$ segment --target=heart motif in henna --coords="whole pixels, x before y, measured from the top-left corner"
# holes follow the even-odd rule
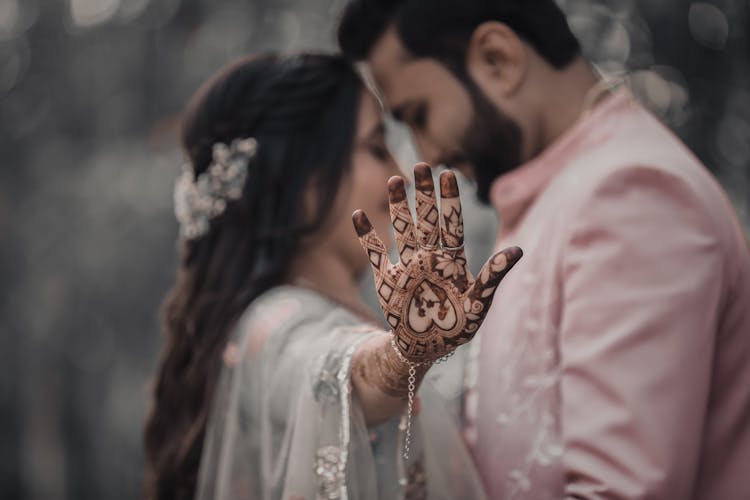
[[[390,211],[400,261],[394,264],[389,261],[387,250],[363,212],[357,210],[352,217],[358,237],[371,263],[376,289],[385,318],[392,329],[394,346],[402,357],[414,363],[430,363],[442,358],[472,339],[480,326],[492,301],[497,285],[523,254],[518,247],[506,249],[492,257],[483,267],[476,279],[468,271],[464,249],[463,223],[457,182],[453,173],[449,171],[441,173],[441,196],[439,208],[429,165],[419,164],[414,167],[415,178],[416,220],[414,220],[407,200],[404,181],[399,177],[391,178],[388,183]]]
[[[416,333],[422,334],[436,327],[445,332],[450,332],[455,329],[458,322],[457,309],[444,289],[427,280],[423,280],[416,288],[408,305],[406,315],[408,326]]]

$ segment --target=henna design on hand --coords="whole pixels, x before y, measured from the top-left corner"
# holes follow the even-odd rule
[[[439,212],[430,166],[418,163],[414,168],[417,216],[416,227],[412,219],[402,177],[393,177],[388,182],[391,220],[394,227],[400,262],[393,264],[389,261],[386,249],[364,213],[359,210],[354,213],[353,221],[361,243],[370,260],[375,279],[375,286],[386,321],[392,327],[399,352],[410,362],[425,363],[437,360],[472,339],[482,322],[490,306],[496,289],[502,279],[523,255],[519,247],[508,248],[496,254],[487,261],[476,279],[469,272],[464,251],[463,220],[457,183],[454,174],[448,170],[440,175],[441,196]]]

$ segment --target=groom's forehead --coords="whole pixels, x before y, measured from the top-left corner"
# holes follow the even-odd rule
[[[395,28],[391,27],[386,30],[373,47],[369,57],[369,61],[375,77],[379,80],[387,80],[383,83],[387,85],[392,76],[405,69],[411,63],[415,61],[402,42]]]
[[[385,107],[391,111],[403,107],[406,103],[415,104],[433,99],[445,98],[460,87],[459,83],[442,64],[432,58],[420,58],[399,63],[398,66],[386,67],[370,64],[369,68],[376,93]]]
[[[373,48],[368,59],[368,66],[379,93],[390,100],[400,100],[408,95],[418,94],[428,90],[431,85],[435,83],[432,79],[442,77],[441,64],[430,58],[416,58],[404,46],[394,29],[390,28],[386,31]]]

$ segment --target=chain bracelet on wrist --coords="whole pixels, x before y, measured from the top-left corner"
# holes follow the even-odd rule
[[[444,362],[455,353],[455,349],[434,361],[414,362],[409,360],[401,353],[396,344],[395,340],[396,336],[394,331],[390,333],[390,343],[398,358],[409,367],[408,375],[408,396],[407,415],[405,432],[404,447],[402,455],[405,460],[408,460],[411,441],[411,424],[416,386],[416,369],[421,366],[429,366],[433,364],[439,364]]]

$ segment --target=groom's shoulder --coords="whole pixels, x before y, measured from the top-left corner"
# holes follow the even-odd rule
[[[726,203],[727,198],[722,188],[707,168],[678,137],[658,119],[638,104],[633,104],[631,111],[613,123],[605,125],[607,129],[595,143],[569,164],[558,180],[559,187],[565,192],[567,197],[578,199],[581,203],[591,198],[609,201],[617,198],[618,193],[625,193],[631,190],[638,190],[644,193],[649,192],[665,201],[675,200],[692,205],[696,210],[725,215],[729,208]]]
[[[599,131],[595,133],[596,138],[591,140],[591,146],[583,150],[577,161],[572,162],[568,169],[572,175],[588,177],[594,183],[625,170],[635,167],[645,168],[682,178],[702,181],[712,178],[707,169],[685,144],[659,119],[634,100],[625,111],[602,123]]]
[[[682,141],[656,118],[637,104],[631,112],[615,121],[603,123],[585,148],[569,162],[545,193],[542,212],[554,211],[556,220],[568,221],[561,226],[571,228],[577,224],[593,221],[619,228],[629,224],[639,225],[646,219],[663,221],[665,231],[702,231],[716,239],[734,243],[740,239],[738,219],[725,192],[710,172]]]

